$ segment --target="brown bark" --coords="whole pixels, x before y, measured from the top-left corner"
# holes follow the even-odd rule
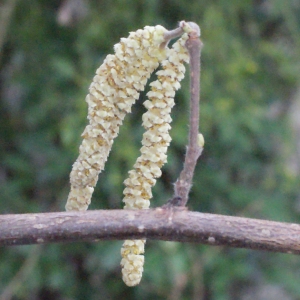
[[[300,225],[287,223],[228,216],[210,214],[188,211],[181,207],[159,208],[147,210],[103,210],[80,212],[67,212],[24,214],[0,215],[0,246],[50,243],[61,242],[74,242],[108,240],[140,239],[142,238],[183,242],[192,242],[213,245],[226,246],[251,249],[300,254]]]
[[[189,34],[189,39],[187,40],[185,45],[188,51],[190,58],[190,106],[189,129],[189,138],[184,163],[183,169],[180,174],[180,175],[175,184],[174,198],[178,197],[181,198],[181,206],[185,206],[188,200],[188,196],[192,185],[192,182],[197,161],[202,152],[203,148],[198,144],[199,124],[200,98],[200,64],[201,50],[203,45],[197,34],[201,32],[198,25],[194,24],[198,29]]]

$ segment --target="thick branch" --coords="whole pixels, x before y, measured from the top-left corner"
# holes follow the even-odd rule
[[[262,220],[226,216],[187,211],[183,207],[167,209],[160,208],[147,210],[103,210],[79,212],[65,212],[30,214],[0,215],[0,245],[15,245],[36,244],[60,242],[74,242],[108,240],[139,239],[143,238],[183,242],[193,242],[212,245],[219,245],[243,248],[300,254],[300,225]]]

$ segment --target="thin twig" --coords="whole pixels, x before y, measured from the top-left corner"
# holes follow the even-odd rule
[[[300,224],[294,224],[220,215],[192,212],[183,207],[174,207],[170,209],[159,208],[146,210],[105,210],[78,212],[65,212],[30,214],[0,215],[0,246],[68,242],[98,241],[103,240],[146,239],[199,243],[218,246],[225,246],[287,253],[300,254]]]
[[[202,152],[203,148],[198,142],[199,130],[199,120],[200,98],[200,57],[201,49],[203,44],[199,38],[200,30],[198,26],[194,23],[188,23],[193,24],[194,30],[189,33],[189,38],[186,43],[187,48],[190,56],[190,94],[191,92],[190,101],[190,119],[189,138],[183,170],[175,184],[175,192],[174,197],[180,197],[182,200],[181,206],[185,206],[188,200],[188,195],[192,185],[192,181],[196,164],[198,159]]]

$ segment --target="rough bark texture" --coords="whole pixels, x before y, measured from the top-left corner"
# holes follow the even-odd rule
[[[65,212],[47,213],[4,215],[0,215],[0,246],[68,242],[74,242],[108,240],[140,239],[142,238],[183,242],[192,242],[205,244],[281,252],[300,254],[300,225],[287,223],[218,215],[187,211],[184,207],[177,207],[171,208],[159,208],[147,210],[103,210],[80,212]]]

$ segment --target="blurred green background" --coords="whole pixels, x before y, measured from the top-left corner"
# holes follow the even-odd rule
[[[188,205],[191,210],[205,212],[300,223],[299,175],[300,131],[300,2],[291,0],[231,0],[189,0],[131,0],[99,1],[93,0],[37,1],[5,0],[0,3],[0,174],[1,214],[63,211],[69,189],[69,173],[78,153],[81,134],[86,124],[87,106],[84,100],[95,71],[120,38],[146,25],[162,25],[169,29],[175,28],[180,20],[194,21],[200,25],[202,32],[201,117],[200,127],[206,141],[205,149],[197,167],[195,182]],[[122,283],[119,266],[121,241],[110,242],[62,244],[0,248],[0,299],[191,299],[197,300],[262,299],[300,299],[300,258],[292,255],[189,244],[147,241],[145,269],[141,285],[130,289]],[[100,176],[90,209],[121,209],[123,182],[138,155],[143,131],[141,124],[143,94],[122,126],[104,171]],[[171,135],[173,139],[168,152],[168,163],[163,168],[163,175],[153,190],[152,207],[163,205],[172,194],[172,185],[181,170],[187,139],[189,84],[187,76],[176,96]]]

